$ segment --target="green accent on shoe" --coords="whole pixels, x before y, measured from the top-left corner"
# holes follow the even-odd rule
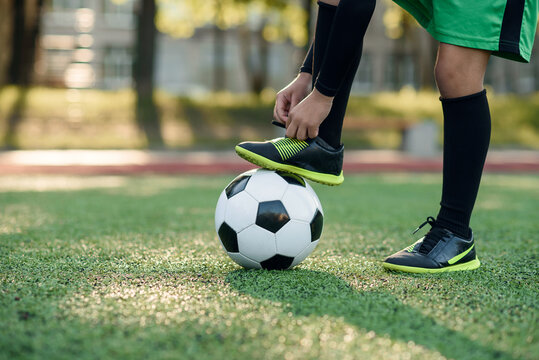
[[[463,252],[458,255],[457,255],[449,260],[448,259],[448,264],[452,265],[453,264],[457,262],[462,258],[468,254],[473,248],[475,245],[474,243],[470,248]]]
[[[413,250],[416,244],[417,243],[415,243],[411,245],[404,250],[408,252],[410,252],[410,254]]]
[[[341,171],[340,175],[325,174],[307,170],[296,166],[278,163],[236,145],[235,150],[238,154],[238,155],[252,163],[270,170],[278,170],[295,174],[316,182],[332,186],[340,185],[344,180],[343,172]]]
[[[283,161],[287,160],[298,153],[310,145],[306,142],[293,138],[282,138],[278,140],[271,143],[275,146]]]
[[[391,270],[412,273],[438,273],[454,271],[459,271],[472,270],[476,269],[480,267],[480,262],[478,258],[476,258],[468,262],[456,265],[439,268],[423,268],[407,266],[393,264],[385,262],[382,264],[385,269]]]

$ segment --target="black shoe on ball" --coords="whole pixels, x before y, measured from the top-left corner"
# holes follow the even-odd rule
[[[318,137],[304,141],[292,138],[281,137],[269,141],[261,142],[242,142],[235,147],[237,154],[244,159],[254,164],[267,169],[274,170],[278,170],[295,174],[320,183],[328,185],[338,185],[342,183],[344,179],[342,170],[344,146],[342,145],[336,149],[332,147],[322,139]]]

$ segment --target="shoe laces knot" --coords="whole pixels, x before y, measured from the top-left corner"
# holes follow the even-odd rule
[[[426,221],[417,227],[412,234],[416,233],[426,225],[429,224],[431,228],[428,233],[424,236],[421,246],[418,250],[420,253],[427,254],[435,247],[438,242],[442,240],[447,236],[447,232],[443,227],[437,226],[436,221],[433,217],[429,216]]]
[[[416,234],[417,232],[427,224],[431,225],[431,227],[434,227],[435,223],[436,225],[436,221],[432,216],[428,216],[430,217],[427,217],[427,220],[417,227],[412,233],[412,235]]]

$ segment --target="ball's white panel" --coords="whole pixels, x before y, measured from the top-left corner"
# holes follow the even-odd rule
[[[245,189],[245,190],[259,202],[277,200],[281,199],[287,188],[288,184],[282,177],[275,173],[275,172],[263,169],[259,169],[251,178]]]
[[[275,235],[272,233],[256,225],[252,225],[238,233],[238,242],[239,252],[245,256],[255,261],[259,262],[267,259],[275,255],[276,253]]]
[[[226,209],[227,199],[228,201],[225,191],[223,190],[219,198],[216,206],[215,215],[215,226],[217,232],[220,226],[223,222],[224,222]]]
[[[303,251],[311,242],[310,224],[302,221],[291,220],[282,228],[276,233],[276,241],[277,253],[283,255],[291,257],[295,257]]]
[[[242,230],[255,223],[258,207],[258,203],[254,198],[244,191],[243,191],[228,199],[225,214],[225,220],[228,225],[238,233]]]
[[[257,262],[250,259],[246,257],[240,253],[228,253],[228,254],[232,260],[241,266],[242,266],[249,269],[261,269],[261,265]]]
[[[311,193],[316,204],[321,213],[324,214],[322,206],[320,201],[316,193],[312,187],[306,182],[306,186],[307,190]]]
[[[252,169],[238,175],[232,180],[229,182],[225,188],[229,185],[236,179],[242,176],[251,176],[259,170],[258,168],[254,168],[256,169]]]
[[[312,253],[316,247],[319,241],[318,240],[313,242],[312,242],[299,254],[295,257],[293,262],[291,266],[289,267],[291,268],[299,264],[300,263]]]
[[[291,219],[304,221],[308,223],[312,220],[317,208],[317,204],[312,194],[306,188],[290,185],[287,189],[281,201],[284,205]]]

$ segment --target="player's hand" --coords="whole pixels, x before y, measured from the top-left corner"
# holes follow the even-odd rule
[[[296,138],[300,140],[306,140],[318,136],[319,126],[329,114],[333,101],[333,97],[329,97],[322,94],[315,89],[289,113],[289,119],[287,126],[286,136],[292,138]]]
[[[312,75],[308,73],[302,72],[289,84],[287,86],[277,93],[273,116],[273,119],[286,125],[288,121],[290,111],[308,95],[310,90]]]

